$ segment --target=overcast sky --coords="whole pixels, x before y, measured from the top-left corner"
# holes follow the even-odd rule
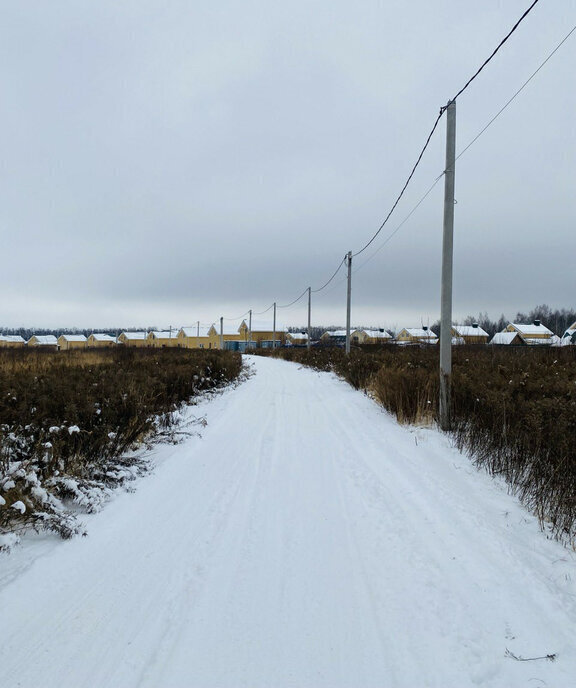
[[[400,191],[440,109],[472,75],[530,4],[529,0],[436,1],[250,0],[209,3],[192,0],[0,0],[0,216],[3,260],[0,326],[108,328],[138,325],[177,326],[206,323],[292,301],[310,284],[314,290],[326,282],[348,250],[358,251],[375,232]],[[576,239],[576,144],[575,33],[456,165],[454,320],[483,311],[510,316],[544,302],[554,307],[574,307]],[[444,169],[445,125],[444,117],[406,194],[381,236],[354,262],[352,324],[404,327],[432,323],[439,317],[443,180],[388,243],[382,245]],[[503,49],[457,102],[457,151],[470,142],[576,24],[576,0],[541,0]],[[345,271],[326,290],[313,296],[313,324],[345,323]],[[306,322],[306,300],[278,312],[278,319],[295,326]]]

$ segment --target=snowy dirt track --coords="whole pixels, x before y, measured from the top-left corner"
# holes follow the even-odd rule
[[[569,688],[576,685],[576,579],[574,554],[540,534],[536,522],[498,485],[478,472],[435,431],[400,427],[369,399],[329,374],[314,372],[283,361],[252,358],[257,373],[245,383],[197,409],[209,420],[201,435],[179,445],[159,447],[156,472],[139,482],[135,494],[121,494],[100,514],[88,520],[89,536],[50,547],[11,577],[1,577],[2,567],[20,552],[0,558],[0,687],[5,688],[299,688],[540,687]],[[505,655],[507,651],[531,659],[556,653],[557,658],[521,662]]]

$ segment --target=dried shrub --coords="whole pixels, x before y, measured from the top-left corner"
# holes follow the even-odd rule
[[[131,450],[170,430],[178,421],[177,412],[180,406],[204,391],[235,380],[241,371],[241,356],[233,352],[169,349],[143,350],[118,348],[99,351],[46,352],[30,350],[0,350],[0,534],[19,528],[33,527],[53,530],[65,537],[75,534],[79,527],[74,517],[64,506],[71,501],[86,511],[96,511],[107,498],[112,488],[131,479],[145,468]]]

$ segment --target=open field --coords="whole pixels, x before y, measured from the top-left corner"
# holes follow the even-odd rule
[[[457,446],[471,455],[476,464],[487,469],[490,473],[504,476],[511,489],[558,538],[573,542],[576,535],[576,352],[570,347],[558,349],[528,347],[511,350],[464,346],[455,348],[453,354],[453,437]],[[369,349],[354,349],[348,358],[341,348],[276,350],[275,355],[321,370],[333,370],[356,388],[366,390],[402,422],[433,424],[437,417],[439,389],[438,350],[431,348],[409,347],[381,347]]]
[[[162,434],[169,435],[177,425],[179,406],[204,391],[234,380],[241,370],[241,357],[231,352],[204,351],[115,349],[55,353],[25,350],[0,350],[0,533],[30,527],[54,530],[66,537],[78,532],[77,520],[65,506],[65,502],[74,502],[76,508],[94,511],[106,500],[110,489],[132,477],[142,469],[142,465],[131,450]]]

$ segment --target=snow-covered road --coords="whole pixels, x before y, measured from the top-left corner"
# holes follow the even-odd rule
[[[202,438],[157,450],[158,466],[154,474],[140,481],[134,494],[121,494],[100,514],[89,519],[89,536],[45,547],[41,555],[26,559],[25,550],[0,557],[0,684],[4,688],[363,688],[570,687],[576,685],[576,576],[574,555],[540,533],[536,524],[501,487],[473,469],[436,431],[400,427],[370,400],[334,377],[281,361],[254,358],[257,374],[244,384],[193,410],[208,415]],[[555,653],[558,658],[521,662],[505,655],[507,649],[527,659]],[[2,575],[2,567],[20,567],[15,576]]]

